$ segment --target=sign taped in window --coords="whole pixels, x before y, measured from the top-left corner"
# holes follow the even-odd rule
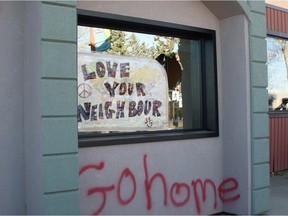
[[[78,55],[78,106],[77,111],[79,132],[84,132],[91,131],[104,133],[107,132],[117,132],[155,130],[164,130],[168,129],[168,84],[166,71],[162,65],[156,60],[144,58],[122,56],[100,53],[80,53]]]

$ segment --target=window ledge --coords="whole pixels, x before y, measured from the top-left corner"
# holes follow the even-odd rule
[[[196,131],[190,131],[180,130],[178,131],[166,131],[148,132],[150,133],[144,132],[139,132],[116,134],[111,133],[103,135],[104,134],[86,133],[79,133],[79,148],[86,147],[101,146],[126,144],[141,143],[155,142],[168,141],[178,140],[191,139],[201,138],[218,137],[219,133],[216,131],[206,131],[202,130]]]

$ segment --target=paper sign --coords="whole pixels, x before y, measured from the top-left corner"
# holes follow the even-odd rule
[[[156,60],[152,59],[112,55],[101,53],[78,53],[78,128],[80,132],[91,131],[102,132],[125,131],[159,130],[168,128],[168,88],[167,75],[165,70]]]

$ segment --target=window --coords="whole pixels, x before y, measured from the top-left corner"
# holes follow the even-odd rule
[[[266,38],[267,44],[267,56],[268,62],[267,60],[268,70],[268,85],[269,101],[268,99],[269,105],[269,111],[280,111],[287,110],[288,96],[288,69],[287,71],[288,63],[288,39],[277,37],[270,36]]]
[[[109,14],[79,10],[78,15],[78,124],[80,146],[145,142],[218,136],[218,119],[216,57],[215,31],[168,23],[113,15]]]

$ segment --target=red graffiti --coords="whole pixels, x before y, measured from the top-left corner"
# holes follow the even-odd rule
[[[196,181],[192,181],[192,185],[195,199],[195,203],[197,212],[200,213],[201,211],[200,201],[197,189],[197,187],[198,183],[201,187],[202,195],[202,200],[203,202],[206,201],[206,197],[207,193],[206,191],[206,187],[208,183],[213,187],[214,193],[214,208],[217,208],[217,201],[216,188],[215,184],[212,180],[208,179],[207,178],[204,182],[204,185],[201,179],[197,179]]]
[[[226,194],[230,192],[233,193],[238,187],[238,183],[236,179],[232,178],[227,178],[229,179],[225,179],[219,186],[218,189],[219,196],[222,202],[226,203],[228,202],[232,202],[238,200],[240,197],[239,193],[233,196],[233,195],[230,197],[225,197],[225,193]]]
[[[95,211],[94,215],[97,215],[101,213],[104,208],[106,204],[106,192],[114,190],[115,186],[113,185],[111,185],[107,187],[97,187],[89,189],[87,195],[90,196],[96,193],[98,193],[102,194],[103,198],[102,203],[101,203],[99,208]]]
[[[104,168],[104,162],[100,162],[100,163],[99,165],[95,164],[94,166],[94,164],[90,165],[87,165],[81,168],[79,172],[79,176],[80,175],[86,171],[90,169],[101,170]]]
[[[165,178],[162,173],[157,173],[152,176],[150,180],[149,180],[147,164],[147,155],[144,155],[144,162],[145,180],[145,188],[147,203],[147,208],[148,210],[151,209],[152,206],[151,201],[151,193],[150,193],[153,181],[157,178],[158,178],[162,181],[163,185],[164,195],[164,206],[168,205],[167,204],[167,187]]]
[[[126,205],[130,203],[133,199],[136,193],[136,180],[134,174],[130,171],[131,170],[127,168],[125,169],[124,169],[119,179],[117,187],[117,196],[118,200],[121,205]],[[124,177],[128,177],[129,175],[131,179],[133,184],[133,191],[131,195],[127,200],[123,200],[121,196],[121,184],[123,180]]]
[[[98,187],[92,188],[88,190],[87,195],[90,196],[94,194],[99,193],[101,194],[103,198],[102,203],[101,203],[99,208],[94,212],[94,215],[97,215],[101,213],[104,208],[106,204],[106,198],[107,200],[106,192],[114,190],[115,186],[113,185],[109,185],[111,186],[102,187]],[[99,166],[98,164],[87,165],[81,168],[79,172],[79,175],[81,175],[85,172],[91,169],[93,169],[99,171],[103,169],[104,167],[104,162],[100,162]]]
[[[174,206],[179,207],[184,205],[189,201],[190,197],[190,189],[188,184],[184,183],[174,183],[171,188],[170,193],[171,200]],[[173,191],[176,190],[176,194],[179,195],[180,195],[181,188],[185,189],[187,194],[186,193],[186,198],[182,201],[177,201],[175,200]]]
[[[144,185],[147,211],[152,208],[152,198],[151,193],[153,189],[153,185],[155,181],[162,183],[163,189],[163,205],[167,206],[169,197],[174,207],[181,207],[187,204],[193,195],[196,213],[199,214],[202,212],[202,203],[206,202],[207,196],[211,196],[208,192],[208,187],[213,191],[214,209],[216,209],[218,197],[222,203],[233,202],[237,201],[241,195],[237,192],[238,188],[238,181],[234,178],[228,178],[223,180],[218,187],[213,180],[209,179],[204,180],[200,179],[192,180],[191,185],[181,182],[174,182],[169,189],[165,176],[165,175],[159,172],[152,174],[149,173],[149,169],[147,163],[147,155],[144,155],[143,160],[144,176],[145,174]],[[108,192],[113,191],[116,187],[116,194],[119,205],[129,205],[134,199],[136,195],[138,185],[134,173],[128,168],[124,168],[120,175],[116,186],[113,184],[107,186],[88,188],[87,195],[88,197],[96,194],[102,195],[102,201],[99,206],[99,208],[93,213],[96,215],[100,214],[106,206]],[[79,176],[90,170],[98,172],[102,171],[104,168],[104,162],[100,162],[99,164],[90,164],[82,167],[79,172]],[[121,191],[126,188],[123,185],[131,187],[131,193],[130,193],[124,197]],[[133,184],[122,184],[126,181]]]

